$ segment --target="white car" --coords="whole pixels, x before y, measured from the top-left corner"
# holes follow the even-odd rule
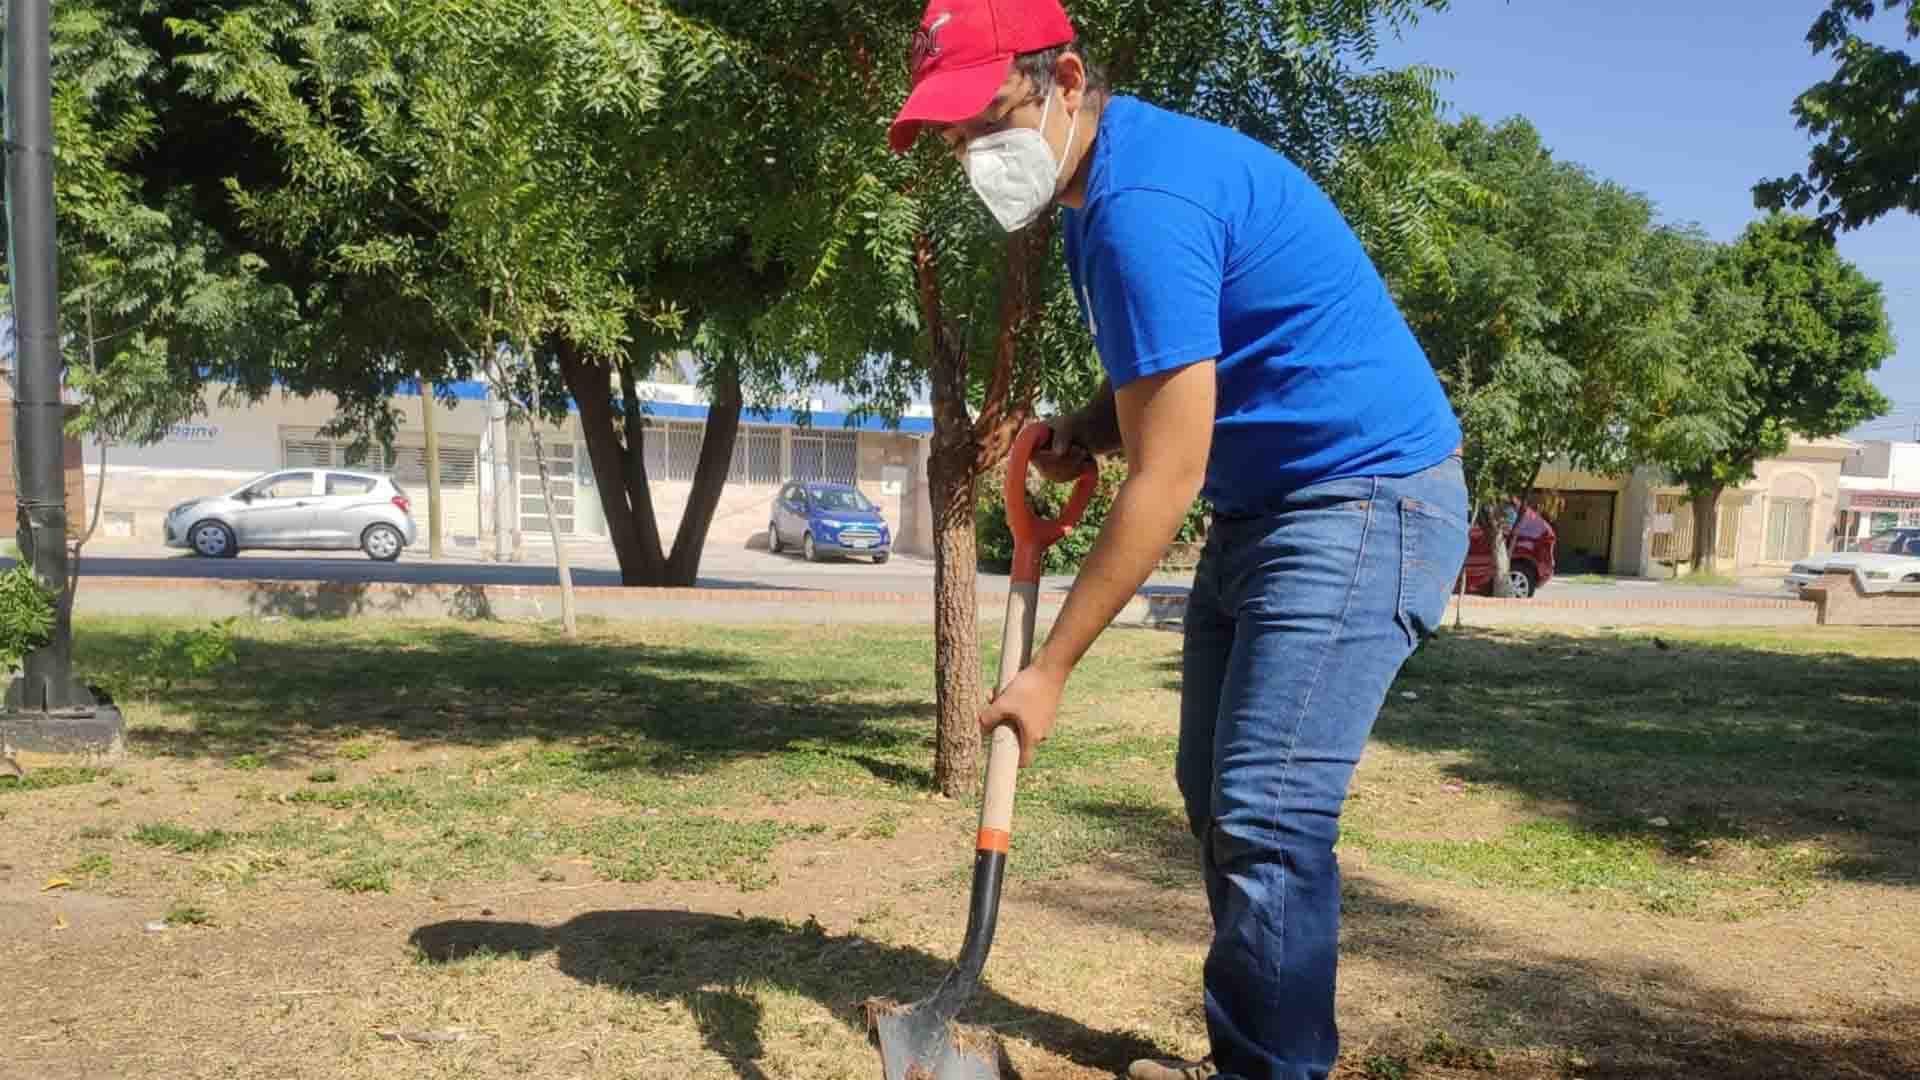
[[[325,469],[292,469],[265,474],[227,494],[188,501],[172,508],[165,521],[166,544],[209,558],[230,558],[243,549],[324,550],[361,550],[376,561],[393,561],[418,538],[407,495],[388,475]]]
[[[1784,580],[1786,588],[1797,593],[1804,586],[1817,580],[1830,569],[1857,570],[1869,585],[1880,583],[1920,583],[1920,557],[1862,552],[1823,553],[1795,563]]]

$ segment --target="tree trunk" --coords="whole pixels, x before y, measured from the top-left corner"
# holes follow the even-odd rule
[[[1512,534],[1506,523],[1503,510],[1497,510],[1490,514],[1487,529],[1493,566],[1490,595],[1503,598],[1514,598],[1511,575],[1511,542]]]
[[[555,564],[560,586],[563,633],[570,639],[577,637],[577,624],[573,582],[565,538],[559,533],[550,475],[539,426],[540,419],[536,410],[529,410],[528,429],[534,452],[548,529],[554,548]],[[523,353],[529,364],[533,382],[532,397],[536,407],[545,398],[538,363],[530,342],[523,342]]]
[[[622,584],[631,587],[693,586],[711,524],[729,475],[744,401],[736,365],[720,364],[691,490],[670,552],[664,549],[645,467],[643,433],[645,424],[634,368],[624,364],[618,369],[624,408],[616,413],[610,396],[614,368],[582,357],[574,347],[562,342],[557,348],[563,377],[579,411],[582,434],[596,478],[596,490],[621,570]]]
[[[642,438],[637,392],[632,386],[630,370],[623,367],[621,374],[629,408],[624,419],[615,413],[611,401],[611,368],[585,359],[570,344],[562,342],[557,347],[562,376],[579,412],[581,431],[596,480],[595,485],[625,586],[658,585],[664,581],[666,565],[642,455],[637,449]]]
[[[1724,490],[1724,486],[1714,485],[1705,496],[1696,495],[1691,501],[1694,521],[1693,537],[1692,568],[1693,573],[1714,573],[1717,569],[1717,550],[1718,502]]]
[[[439,443],[434,410],[434,388],[431,382],[423,378],[420,382],[425,445],[428,510],[429,551],[431,560],[438,561],[444,557],[441,479],[439,463]]]
[[[714,400],[710,404],[692,486],[667,563],[664,585],[684,587],[694,585],[709,529],[730,472],[743,404],[738,368],[734,363],[723,361],[716,372]]]
[[[1036,270],[1048,255],[1051,224],[1038,224],[1009,238],[1006,248],[993,368],[977,421],[967,413],[970,358],[945,318],[931,239],[923,234],[916,239],[916,275],[923,315],[931,338],[930,385],[934,427],[928,470],[935,550],[935,663],[937,718],[935,782],[941,793],[956,798],[976,790],[980,741],[977,714],[983,702],[978,631],[976,501],[978,476],[1005,452],[1016,429],[1027,418],[1031,400],[1014,398],[1015,354],[1019,332],[1044,306],[1035,294]]]
[[[934,623],[937,730],[934,776],[938,791],[953,798],[972,794],[976,787],[980,739],[978,716],[982,702],[978,630],[976,506],[977,449],[973,426],[966,413],[967,361],[965,355],[937,354],[930,375],[935,426],[928,468],[935,557]]]

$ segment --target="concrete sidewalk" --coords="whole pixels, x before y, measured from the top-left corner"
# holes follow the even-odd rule
[[[472,620],[553,620],[559,616],[559,588],[552,585],[461,585],[367,582],[89,577],[82,581],[75,611],[95,615],[155,615],[206,619],[233,616],[303,619],[352,617]],[[786,623],[815,625],[858,622],[931,623],[932,592],[845,589],[689,588],[642,589],[583,585],[575,590],[578,615],[616,620],[695,619],[711,623]],[[1506,601],[1471,595],[1450,605],[1447,618],[1476,626],[1583,626],[1592,627],[1687,625],[1793,626],[1815,624],[1815,606],[1805,601],[1775,597],[1686,596],[1630,590],[1618,596],[1575,596]],[[1189,591],[1184,585],[1151,585],[1141,590],[1116,620],[1125,625],[1171,627],[1183,620]],[[999,618],[1007,605],[1004,580],[981,579],[977,592],[981,618]],[[1040,616],[1052,617],[1067,597],[1065,588],[1042,587]]]

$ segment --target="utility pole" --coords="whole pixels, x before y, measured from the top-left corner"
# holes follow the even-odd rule
[[[15,0],[8,4],[5,40],[6,92],[5,150],[9,254],[16,346],[14,438],[18,509],[18,545],[38,581],[53,599],[54,622],[50,643],[24,657],[22,678],[10,685],[0,723],[0,751],[12,758],[24,753],[118,752],[121,747],[121,719],[117,709],[99,704],[90,690],[73,679],[71,659],[71,599],[68,588],[67,509],[63,470],[65,405],[62,401],[50,110],[50,33],[48,0]]]
[[[494,501],[494,560],[504,564],[512,559],[513,547],[511,537],[517,496],[514,487],[508,426],[509,404],[501,387],[495,385],[490,374],[488,382],[488,396]]]
[[[439,464],[439,444],[434,413],[435,391],[433,382],[422,378],[419,382],[421,394],[425,448],[425,466],[427,479],[430,558],[436,562],[443,560],[441,478]]]

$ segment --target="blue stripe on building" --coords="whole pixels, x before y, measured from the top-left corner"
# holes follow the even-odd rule
[[[928,435],[933,431],[933,419],[925,417],[901,417],[897,424],[890,424],[882,417],[870,415],[855,420],[851,413],[823,411],[812,412],[808,423],[803,426],[799,412],[782,409],[763,412],[749,408],[742,414],[742,422],[799,428],[805,426],[820,430],[848,430]],[[665,420],[705,421],[709,411],[708,406],[656,401],[647,404],[648,415]],[[471,380],[444,384],[448,395],[459,401],[484,401],[487,397],[485,383]],[[419,397],[418,382],[408,381],[400,384],[396,391],[398,396]],[[578,412],[570,400],[569,411]]]

